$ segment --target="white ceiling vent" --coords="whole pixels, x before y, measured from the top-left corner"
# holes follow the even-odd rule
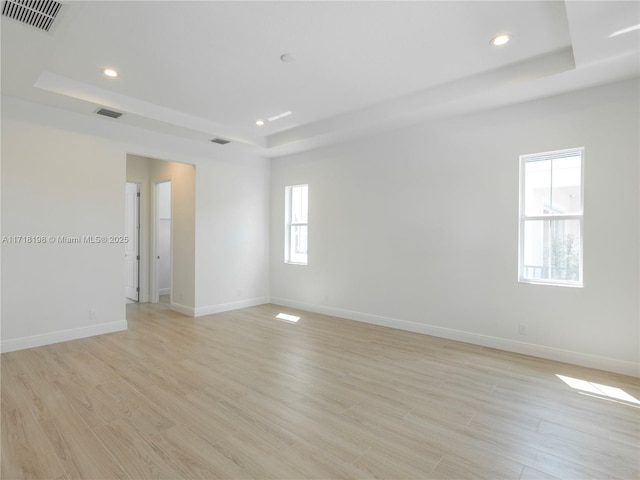
[[[96,114],[116,119],[123,115],[122,113],[104,108],[100,108],[95,112]]]
[[[220,138],[216,138],[209,140],[213,143],[224,145],[230,143],[230,142],[231,141]]]
[[[49,0],[3,0],[2,15],[28,25],[47,32],[49,31],[62,5],[60,2]]]

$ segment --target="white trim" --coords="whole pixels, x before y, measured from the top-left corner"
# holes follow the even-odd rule
[[[308,198],[309,184],[300,184],[298,185],[285,186],[285,240],[284,245],[285,249],[284,262],[286,264],[301,265],[308,265],[308,251],[305,255],[304,261],[296,260],[292,260],[291,255],[292,227],[307,227],[307,245],[308,243]],[[293,222],[292,217],[293,216],[292,207],[293,200],[292,199],[293,189],[306,187],[307,201],[307,209],[306,214],[307,218],[307,222]]]
[[[128,329],[128,325],[126,320],[118,321],[54,332],[8,340],[3,340],[0,344],[0,349],[2,353],[47,345],[99,335],[121,331]]]
[[[196,308],[194,316],[198,317],[206,315],[214,314],[249,307],[266,304],[270,303],[270,297],[257,297],[238,301]]]
[[[636,377],[640,377],[640,365],[636,363],[550,347],[480,334],[441,327],[381,316],[307,303],[276,297],[271,297],[271,303],[309,311],[392,328],[444,338],[536,357],[583,366]]]
[[[171,288],[169,287],[165,288],[161,288],[158,290],[159,296],[165,295],[169,295],[171,292]]]
[[[559,287],[582,288],[585,286],[581,283],[571,283],[567,282],[557,281],[557,283],[552,283],[546,280],[534,280],[526,278],[524,279],[519,279],[517,283],[523,284],[542,285],[546,286]]]
[[[172,302],[170,304],[170,309],[183,314],[193,317],[195,317],[195,309],[192,307]]]
[[[139,292],[139,303],[145,303],[149,302],[149,286],[148,271],[149,273],[148,260],[149,253],[148,246],[148,240],[144,237],[148,235],[147,229],[148,223],[145,218],[148,214],[148,192],[146,192],[148,179],[132,176],[126,176],[126,182],[135,183],[139,184],[140,188],[140,213],[139,220],[140,226],[139,233],[139,253],[140,257],[139,264],[140,269],[138,282]]]
[[[136,184],[137,196],[137,214],[137,243],[136,247],[137,265],[137,303],[146,303],[148,295],[146,291],[143,292],[142,273],[143,273],[142,262],[142,253],[143,243],[142,239],[143,227],[143,204],[142,206],[143,198],[142,191],[144,180],[134,178],[127,176],[125,183],[125,185],[129,183]],[[125,298],[132,299],[126,295],[126,285],[125,288]],[[125,259],[125,270],[126,268],[126,257]]]
[[[150,280],[149,284],[150,288],[149,299],[149,303],[159,303],[160,289],[158,283],[158,261],[157,257],[159,252],[158,239],[159,232],[158,228],[159,222],[159,196],[158,192],[160,184],[169,182],[173,182],[171,178],[162,177],[151,179],[150,184],[151,195],[150,212],[150,230],[152,236],[150,240],[150,262],[149,266],[150,270]],[[170,239],[171,249],[170,253],[171,285],[170,290],[173,285],[173,221],[171,224]],[[170,203],[173,212],[173,189],[172,187]]]
[[[563,286],[584,287],[584,201],[585,155],[585,146],[539,153],[519,155],[519,199],[518,254],[518,283],[540,284],[552,286]],[[538,279],[525,277],[523,273],[524,261],[524,229],[526,221],[557,221],[560,220],[578,220],[580,230],[580,248],[579,281],[567,281],[548,279]],[[545,160],[551,160],[561,158],[575,157],[580,156],[580,202],[580,213],[572,214],[560,214],[526,215],[525,194],[525,171],[524,167],[526,163]]]

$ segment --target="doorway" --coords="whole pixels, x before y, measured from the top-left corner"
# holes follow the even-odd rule
[[[172,220],[171,197],[172,185],[170,180],[154,182],[154,191],[155,205],[153,218],[154,246],[153,260],[155,265],[152,275],[152,303],[159,302],[171,304],[172,277]]]
[[[132,182],[126,182],[125,199],[125,211],[126,233],[128,240],[125,244],[125,296],[127,303],[139,302],[139,298],[140,290],[139,286],[140,272],[140,184]]]
[[[170,302],[165,307],[188,314],[192,314],[195,301],[194,283],[195,275],[195,186],[196,170],[194,165],[157,159],[128,153],[125,182],[139,183],[140,187],[139,274],[139,303],[156,303],[161,300]],[[163,231],[170,231],[168,247],[158,235]],[[170,280],[166,281],[166,272],[159,280],[159,274],[161,269],[165,272],[170,271]],[[160,287],[163,294],[160,300]]]

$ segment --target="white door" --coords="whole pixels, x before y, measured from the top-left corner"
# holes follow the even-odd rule
[[[130,299],[135,301],[139,301],[139,211],[139,184],[128,182],[126,184],[126,234],[128,241],[125,245],[125,296]]]
[[[159,295],[170,295],[171,291],[171,181],[157,183],[157,211],[158,215],[157,224],[157,257],[158,291]]]

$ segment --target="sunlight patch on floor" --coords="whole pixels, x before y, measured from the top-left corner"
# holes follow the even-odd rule
[[[284,313],[279,313],[276,317],[276,318],[292,323],[296,323],[300,320],[299,316],[292,315]]]
[[[556,376],[568,385],[586,395],[607,400],[617,401],[640,409],[640,401],[620,388],[609,386],[571,377],[556,374]]]

